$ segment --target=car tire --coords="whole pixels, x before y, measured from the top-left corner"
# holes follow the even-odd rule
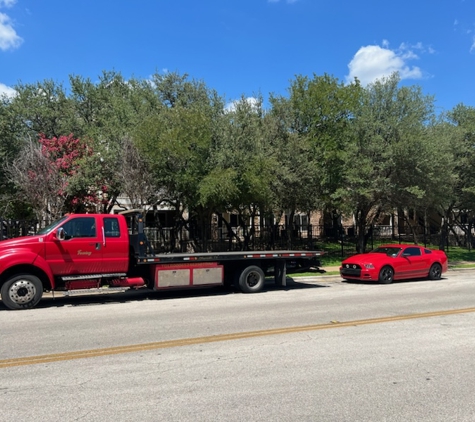
[[[394,278],[394,270],[389,266],[384,266],[380,271],[378,280],[380,284],[389,284],[393,282]]]
[[[434,263],[430,268],[428,278],[431,280],[437,280],[441,279],[442,275],[442,267],[440,264],[436,263]]]
[[[22,275],[17,275],[10,278],[1,286],[1,293],[2,301],[6,307],[13,310],[24,309],[28,309],[32,308],[38,304],[42,297],[43,291],[43,286],[39,278],[30,274],[20,274]]]

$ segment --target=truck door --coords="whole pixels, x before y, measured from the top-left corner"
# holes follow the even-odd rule
[[[65,240],[59,240],[54,238],[50,241],[46,243],[46,259],[49,263],[54,274],[59,275],[92,274],[103,272],[102,261],[102,234],[100,237],[96,218],[91,216],[78,216],[68,220],[61,225],[65,232]]]
[[[124,234],[124,226],[122,229],[117,216],[111,216],[103,217],[102,251],[103,253],[103,272],[114,273],[122,273],[127,272],[129,260],[129,240],[127,231]]]

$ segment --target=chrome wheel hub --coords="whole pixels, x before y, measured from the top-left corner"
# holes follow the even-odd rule
[[[18,304],[24,304],[28,303],[33,300],[36,294],[36,289],[33,283],[27,280],[18,280],[12,284],[8,292],[9,298],[14,302]]]

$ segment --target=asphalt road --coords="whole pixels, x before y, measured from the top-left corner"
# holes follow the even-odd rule
[[[475,421],[475,358],[475,270],[449,272],[443,280],[402,282],[386,285],[339,282],[337,276],[288,284],[287,289],[279,289],[270,284],[264,293],[243,294],[221,289],[162,294],[138,293],[82,298],[44,299],[38,309],[14,312],[0,306],[0,421],[379,421]]]

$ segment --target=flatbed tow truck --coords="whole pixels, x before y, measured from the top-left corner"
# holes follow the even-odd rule
[[[0,241],[0,292],[3,303],[8,309],[26,309],[35,307],[41,299],[44,292],[58,292],[69,295],[109,293],[131,289],[147,289],[155,291],[175,289],[199,288],[223,285],[233,286],[245,293],[254,293],[263,290],[266,276],[273,276],[277,285],[285,287],[287,274],[293,273],[320,266],[319,258],[324,253],[320,251],[248,251],[156,254],[151,248],[144,232],[144,222],[141,213],[132,210],[121,214],[73,214],[64,216],[35,235]]]

